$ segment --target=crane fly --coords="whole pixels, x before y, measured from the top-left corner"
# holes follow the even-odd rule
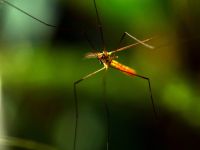
[[[157,113],[155,107],[151,88],[150,79],[147,77],[137,74],[135,70],[127,66],[122,64],[115,60],[116,59],[119,57],[114,54],[117,52],[122,51],[140,44],[148,48],[153,49],[154,47],[146,43],[148,41],[152,39],[152,38],[147,39],[142,41],[133,36],[127,32],[124,32],[120,40],[120,44],[126,35],[127,36],[132,39],[136,41],[136,43],[132,44],[122,47],[110,52],[106,50],[103,32],[102,26],[99,15],[96,3],[96,0],[93,0],[97,18],[98,25],[100,33],[103,50],[102,52],[93,52],[86,54],[85,58],[97,58],[103,65],[103,67],[89,74],[74,82],[74,93],[76,109],[76,117],[75,128],[74,145],[73,150],[76,150],[77,144],[77,140],[78,120],[79,114],[78,110],[78,106],[77,91],[76,86],[82,81],[93,76],[98,73],[104,70],[108,70],[110,67],[118,70],[130,76],[134,77],[138,77],[144,79],[148,81],[149,91],[154,113],[157,120]],[[109,146],[110,136],[110,118],[109,120],[110,114],[107,103],[105,101],[105,107],[107,119],[107,134],[106,149],[108,150],[110,145]],[[92,49],[94,49],[92,44],[91,43]]]
[[[109,52],[108,51],[104,49],[103,52],[94,52],[88,53],[84,56],[87,58],[97,58],[103,65],[103,67],[89,74],[74,82],[74,92],[76,108],[76,119],[75,130],[74,145],[74,149],[72,150],[76,150],[77,136],[78,122],[78,118],[79,116],[78,107],[77,92],[76,85],[80,83],[82,81],[88,78],[93,76],[98,73],[104,70],[108,70],[110,67],[118,70],[126,74],[127,75],[134,77],[138,77],[144,79],[148,81],[149,90],[154,113],[157,120],[157,113],[155,107],[151,88],[150,79],[147,77],[137,74],[135,70],[132,68],[122,64],[115,60],[115,59],[119,57],[114,54],[114,53],[125,50],[129,48],[133,47],[139,44],[141,44],[149,48],[153,49],[154,47],[149,45],[144,42],[146,42],[152,39],[153,38],[151,38],[141,41],[137,39],[136,38],[137,43],[132,44]],[[108,122],[107,129],[108,129],[107,134],[107,150],[109,149],[110,131],[109,111],[107,104],[105,103],[106,112],[107,116],[107,124]],[[130,35],[129,33],[125,32],[124,35]]]
[[[112,51],[107,51],[104,40],[103,30],[102,26],[97,7],[96,2],[96,0],[93,0],[96,14],[99,31],[100,33],[103,50],[102,52],[91,52],[86,54],[85,57],[88,58],[97,58],[103,65],[103,67],[89,74],[74,82],[74,89],[75,109],[75,122],[74,135],[73,146],[73,150],[77,150],[77,143],[78,123],[79,112],[78,107],[77,89],[76,87],[80,82],[91,77],[100,72],[104,70],[108,70],[109,68],[113,68],[118,70],[124,73],[129,76],[134,77],[138,77],[143,79],[147,81],[149,89],[151,102],[153,107],[154,114],[156,119],[158,118],[156,110],[154,103],[151,87],[150,79],[147,77],[139,74],[132,68],[120,63],[115,60],[119,57],[114,54],[116,53],[133,47],[137,45],[142,45],[150,49],[154,49],[154,47],[146,43],[152,39],[153,38],[149,38],[144,40],[140,40],[133,36],[129,33],[128,32],[124,32],[122,36],[121,35],[120,43],[122,42],[126,35],[127,36],[137,42],[120,48],[118,48]],[[12,4],[6,0],[0,0],[0,2],[1,2],[15,9],[37,21],[49,27],[56,28],[57,28],[57,26],[45,22],[39,19],[25,11],[18,7]],[[105,106],[107,121],[107,135],[106,146],[107,150],[109,149],[110,131],[110,130],[109,109],[107,104],[105,101]],[[86,33],[84,31],[84,35],[93,50],[95,49],[93,45],[89,39],[88,38]]]

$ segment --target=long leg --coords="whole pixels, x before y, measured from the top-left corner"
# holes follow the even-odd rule
[[[151,86],[150,79],[147,77],[140,75],[134,73],[134,74],[130,72],[128,72],[125,70],[118,68],[114,67],[114,68],[119,70],[125,73],[126,74],[134,77],[134,76],[147,80],[148,82],[149,89],[151,102],[152,104],[155,117],[156,120],[158,120],[158,116],[154,102],[152,91]]]
[[[116,49],[116,50],[110,52],[111,54],[112,52],[112,54],[117,52],[122,51],[135,46],[140,44],[144,45],[144,43],[146,47],[147,45],[149,49],[149,45],[152,50],[154,47],[147,44],[145,43],[152,39],[152,38],[147,39],[143,40],[140,40],[134,37],[128,33],[126,32],[124,32],[121,37],[118,45]],[[137,43],[132,44],[122,47],[121,48],[121,44],[124,39],[126,35],[127,35],[137,41]]]
[[[0,3],[3,3],[19,11],[27,16],[28,16],[37,21],[40,23],[41,23],[46,26],[53,28],[57,28],[58,26],[50,24],[42,20],[37,18],[31,14],[15,5],[12,4],[6,0],[0,0]],[[92,48],[93,49],[95,50],[93,45],[92,45],[91,41],[89,41],[87,37],[85,36],[87,36],[84,29],[81,29],[80,32],[83,33],[84,37],[86,37],[86,38],[88,42]],[[64,31],[71,31],[71,29],[69,28],[64,28],[66,27],[62,28],[60,28]]]
[[[151,101],[153,108],[154,113],[156,120],[158,120],[158,116],[154,102],[152,91],[150,80],[149,78],[141,75],[135,74],[134,76],[147,80],[148,82],[149,89]]]
[[[121,44],[124,39],[126,34],[124,32],[121,37],[117,48],[115,49],[119,49],[121,46]]]
[[[128,36],[136,41],[146,47],[152,49],[154,49],[154,47],[150,45],[145,43],[133,36],[127,32],[126,33],[125,31],[123,36],[127,35]]]
[[[78,122],[79,114],[78,107],[78,103],[77,94],[76,85],[82,81],[92,76],[105,69],[105,67],[102,68],[94,72],[89,74],[78,80],[74,82],[74,91],[75,105],[75,126],[74,137],[73,150],[76,150],[77,142],[77,136]]]
[[[86,39],[92,50],[93,51],[94,51],[95,53],[96,49],[91,40],[89,39],[87,34],[86,31],[83,31],[83,34]]]
[[[96,0],[94,0],[94,4],[97,18],[98,27],[100,32],[102,45],[103,46],[103,50],[105,50],[105,43],[104,38],[102,25],[99,15],[96,3]]]
[[[15,5],[12,4],[6,0],[0,0],[0,2],[1,2],[13,8],[14,8],[24,14],[41,23],[47,26],[54,28],[58,27],[55,25],[50,24],[43,21],[37,18],[24,10],[23,10]],[[97,17],[98,26],[101,36],[102,45],[105,50],[105,44],[104,39],[102,26],[98,12],[96,4],[96,1],[94,0],[94,4]],[[95,49],[92,43],[90,42],[92,41],[89,41],[85,32],[83,33],[91,47],[92,47],[93,50],[95,50]],[[65,30],[68,28],[63,28],[63,30]]]
[[[56,26],[57,28],[57,26],[49,24],[35,17],[27,12],[12,4],[5,0],[0,0],[0,2],[7,4],[7,5],[16,9],[26,15],[39,22],[47,26],[55,28]]]
[[[106,134],[107,134],[106,137],[107,135],[106,140],[106,150],[109,150],[110,144],[109,145],[110,141],[110,127],[111,129],[110,124],[110,114],[109,107],[107,103],[106,96],[106,71],[103,77],[103,94],[104,104],[106,116],[106,122],[107,126],[106,124],[107,129]]]
[[[111,54],[121,51],[125,50],[129,48],[131,48],[137,45],[141,44],[141,42],[144,43],[145,43],[153,39],[154,38],[147,38],[149,39],[141,40],[143,41],[139,42],[125,46],[121,48],[119,48],[115,50],[110,52]]]

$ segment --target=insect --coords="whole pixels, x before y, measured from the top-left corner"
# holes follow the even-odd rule
[[[103,67],[89,74],[74,82],[74,89],[75,109],[75,124],[74,133],[73,150],[77,150],[77,145],[78,125],[79,111],[78,107],[77,86],[80,83],[84,80],[89,78],[100,72],[104,70],[108,70],[109,68],[113,68],[118,70],[132,77],[138,77],[143,79],[147,81],[149,89],[151,102],[153,107],[153,110],[155,114],[156,119],[157,118],[157,114],[153,99],[151,86],[150,79],[147,77],[139,74],[133,69],[116,61],[117,58],[119,57],[115,55],[118,52],[126,50],[140,44],[150,49],[154,49],[154,47],[146,43],[147,42],[151,40],[152,38],[147,39],[143,40],[140,40],[133,36],[129,33],[125,31],[121,37],[120,42],[121,43],[125,37],[126,36],[127,36],[137,42],[120,48],[118,48],[112,51],[107,51],[104,40],[103,30],[102,26],[97,7],[96,2],[96,0],[93,0],[97,19],[98,26],[101,38],[102,46],[103,48],[102,52],[93,52],[87,53],[85,57],[88,58],[97,58],[103,65]],[[56,28],[57,26],[49,24],[33,16],[25,11],[14,5],[5,0],[1,0],[0,2],[4,3],[14,8],[28,16],[37,21],[47,26],[51,27]],[[105,102],[106,115],[107,119],[107,135],[106,144],[107,150],[109,149],[110,131],[109,110],[107,103]],[[85,33],[86,38],[93,50],[94,50],[94,48],[90,40],[88,39],[86,34]]]
[[[127,36],[132,39],[136,41],[136,43],[128,45],[124,47],[118,48],[116,50],[112,51],[107,51],[104,40],[103,30],[98,11],[96,3],[96,0],[93,0],[96,13],[99,30],[100,31],[101,39],[103,50],[102,52],[95,52],[87,53],[85,57],[88,58],[97,58],[103,65],[103,67],[89,74],[74,82],[74,93],[76,109],[76,117],[75,128],[74,145],[73,150],[76,150],[77,142],[78,119],[79,115],[78,108],[77,89],[77,85],[84,80],[89,78],[100,72],[104,70],[108,70],[109,68],[113,68],[118,70],[126,74],[127,75],[134,77],[138,77],[148,81],[149,91],[154,113],[155,113],[155,117],[157,118],[157,113],[155,107],[153,98],[152,93],[150,79],[147,77],[137,74],[135,70],[127,66],[122,64],[115,60],[116,59],[119,57],[114,54],[120,51],[122,51],[140,44],[148,48],[153,49],[154,49],[154,47],[145,43],[152,39],[152,38],[147,39],[142,41],[133,36],[127,32],[124,32],[120,40],[120,44],[126,35]],[[109,149],[110,131],[109,111],[107,103],[105,101],[105,105],[107,120],[107,140],[106,144],[107,150]]]

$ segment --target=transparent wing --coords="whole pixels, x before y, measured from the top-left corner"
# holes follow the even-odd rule
[[[84,57],[85,58],[97,58],[98,54],[98,52],[88,52],[90,53],[86,53]]]

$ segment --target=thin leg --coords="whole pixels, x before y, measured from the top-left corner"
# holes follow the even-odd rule
[[[141,42],[143,42],[144,43],[149,41],[153,39],[154,38],[151,38],[143,40],[140,42],[139,42],[125,46],[121,48],[119,48],[115,50],[110,52],[111,54],[121,51],[131,48],[137,45],[141,44]]]
[[[57,26],[49,24],[35,17],[27,12],[12,4],[5,0],[0,0],[0,2],[4,3],[11,7],[16,9],[26,15],[39,22],[47,26],[55,28],[56,26],[57,28]]]
[[[124,36],[126,35],[133,39],[139,43],[147,47],[147,48],[154,49],[154,47],[150,45],[145,43],[133,36],[127,32],[124,32],[125,35]]]
[[[106,96],[106,74],[105,76],[106,73],[106,71],[104,75],[103,78],[103,94],[104,102],[106,117],[106,122],[107,126],[106,124],[107,129],[105,130],[107,130],[106,133],[107,134],[106,137],[107,135],[106,140],[106,150],[109,150],[110,144],[109,145],[110,141],[110,127],[111,129],[110,124],[110,114],[109,107],[107,103]]]
[[[91,41],[88,37],[87,33],[85,32],[87,31],[83,31],[83,34],[86,39],[92,50],[93,51],[97,50],[96,49],[92,42]]]
[[[126,34],[124,32],[121,37],[117,48],[115,49],[119,49],[121,46],[121,44],[124,39]]]
[[[149,90],[150,94],[151,102],[152,104],[155,117],[156,120],[158,120],[158,116],[155,106],[152,92],[150,80],[148,77],[142,76],[137,74],[133,75],[139,77],[148,81]]]
[[[0,0],[0,3],[3,3],[19,11],[27,16],[28,16],[37,21],[40,23],[41,23],[46,26],[53,28],[57,28],[58,26],[50,24],[44,21],[42,21],[42,20],[37,18],[26,11],[20,8],[15,5],[12,4],[6,0]],[[71,33],[71,28],[67,28],[63,27],[65,28],[60,28],[64,31],[70,31]],[[84,32],[81,28],[80,32]],[[92,45],[91,42],[90,42],[87,40],[90,44],[91,45]]]
[[[156,108],[154,102],[152,91],[151,86],[150,79],[147,77],[141,75],[135,74],[131,74],[133,73],[128,72],[125,70],[121,70],[118,68],[114,68],[117,69],[125,73],[126,74],[134,77],[134,76],[147,80],[148,82],[149,89],[151,101],[152,104],[155,117],[156,120],[158,120],[158,114],[156,110]]]
[[[102,25],[99,15],[96,3],[96,0],[92,1],[94,2],[94,5],[96,13],[98,26],[100,32],[102,45],[104,51],[105,49],[105,43],[104,38]]]
[[[121,44],[127,34],[130,38],[131,38],[138,42],[138,44],[143,44],[144,46],[148,46],[146,47],[153,49],[154,47],[149,45],[145,43],[146,41],[145,42],[136,38],[137,37],[134,37],[127,32],[124,32],[121,37],[119,43],[119,44],[117,48],[118,50],[121,46]],[[135,42],[135,44],[136,44],[136,43]],[[144,44],[145,44],[146,45],[144,45]]]
[[[75,126],[74,137],[73,150],[76,150],[77,142],[77,137],[78,123],[79,114],[78,107],[78,103],[77,94],[76,85],[82,81],[92,76],[105,69],[105,67],[102,68],[94,72],[89,74],[78,80],[74,82],[74,91],[75,105]]]

